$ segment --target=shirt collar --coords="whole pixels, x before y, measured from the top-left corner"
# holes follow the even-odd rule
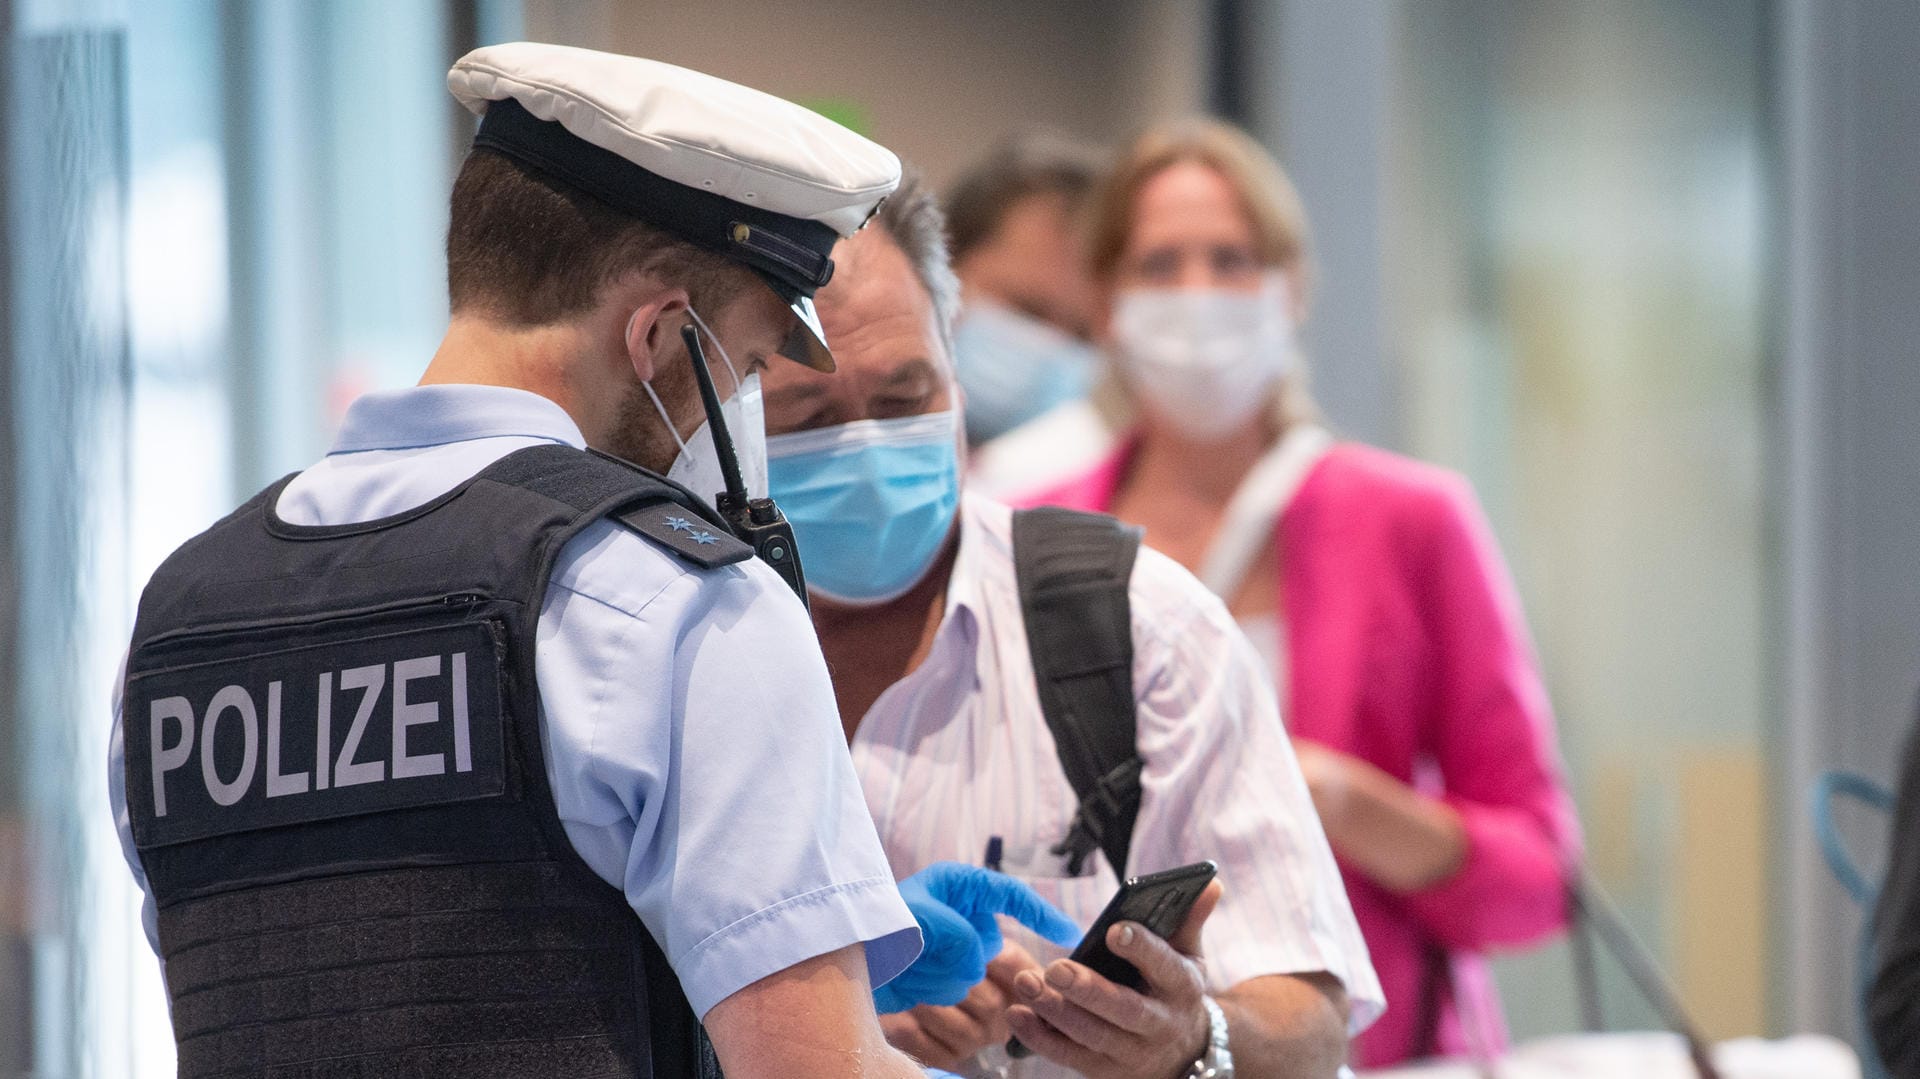
[[[963,486],[957,517],[959,546],[949,570],[944,607],[929,653],[922,663],[885,691],[881,701],[904,691],[900,687],[931,678],[939,686],[942,673],[956,668],[966,671],[968,692],[978,691],[983,681],[981,672],[984,627],[992,625],[988,601],[989,579],[997,552],[1006,563],[1007,577],[1011,577],[1004,536],[996,536],[985,514],[997,508],[996,504],[968,493]]]
[[[967,612],[977,625],[985,602],[984,581],[985,562],[991,553],[983,548],[993,543],[993,538],[978,518],[980,509],[977,497],[963,489],[957,514],[958,524],[958,549],[949,573],[944,620],[953,618],[961,611]]]
[[[437,384],[364,394],[349,407],[329,454],[408,449],[493,437],[528,437],[544,439],[584,449],[585,439],[569,415],[556,402],[532,392],[501,386],[464,384]]]
[[[987,627],[993,626],[996,607],[1005,608],[1008,603],[1017,604],[1008,525],[1011,510],[995,501],[969,492],[963,487],[958,514],[959,546],[949,573],[945,610],[935,640],[954,634],[962,642],[978,683],[979,657]]]

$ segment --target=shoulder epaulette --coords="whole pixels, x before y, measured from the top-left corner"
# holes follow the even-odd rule
[[[698,514],[670,501],[657,501],[611,514],[611,518],[633,531],[666,547],[689,562],[709,569],[741,562],[753,556],[752,548],[722,528],[713,525]]]

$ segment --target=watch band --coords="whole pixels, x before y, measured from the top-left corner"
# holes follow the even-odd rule
[[[1204,995],[1202,1002],[1207,1011],[1209,1022],[1209,1041],[1201,1055],[1191,1066],[1186,1074],[1186,1079],[1233,1079],[1234,1067],[1229,1045],[1229,1032],[1226,1017],[1216,1001],[1209,995]]]

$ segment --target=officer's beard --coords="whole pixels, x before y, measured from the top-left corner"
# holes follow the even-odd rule
[[[665,427],[641,383],[636,380],[623,394],[617,413],[617,422],[600,449],[663,476],[668,472],[679,452],[679,446]],[[667,379],[655,379],[655,390],[667,402],[676,397]]]

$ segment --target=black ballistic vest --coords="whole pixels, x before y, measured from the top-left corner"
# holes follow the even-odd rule
[[[751,553],[679,487],[611,459],[557,445],[515,452],[443,497],[406,514],[353,526],[293,527],[271,513],[284,479],[172,554],[144,590],[129,656],[123,708],[127,802],[136,844],[155,898],[181,1076],[372,1077],[717,1076],[711,1051],[663,954],[622,897],[578,860],[554,809],[543,761],[534,659],[537,621],[554,559],[568,538],[605,516],[706,567],[741,561]]]

